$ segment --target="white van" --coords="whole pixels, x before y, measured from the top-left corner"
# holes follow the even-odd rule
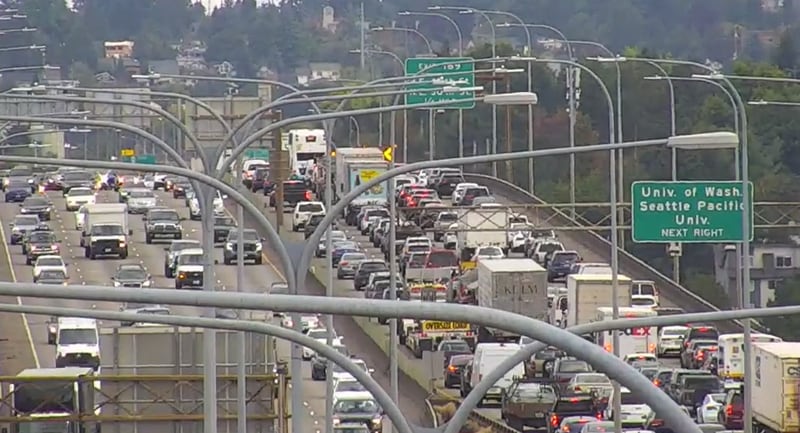
[[[718,347],[717,360],[718,364],[717,371],[718,376],[723,379],[739,380],[743,380],[744,368],[744,333],[732,333],[718,336]],[[781,338],[769,334],[753,333],[751,336],[751,342],[757,343],[778,342],[783,342]]]
[[[470,378],[470,388],[474,389],[483,377],[487,375],[509,357],[521,349],[521,345],[514,343],[479,343],[475,349],[472,372]],[[511,384],[514,377],[521,377],[525,375],[525,369],[524,364],[520,363],[511,370],[491,388],[486,394],[482,402],[488,400],[501,402],[503,390],[508,388]]]

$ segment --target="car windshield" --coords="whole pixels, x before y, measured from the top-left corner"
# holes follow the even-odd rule
[[[553,264],[561,264],[572,263],[577,262],[579,258],[577,253],[564,253],[556,255],[553,259]]]
[[[332,231],[331,234],[331,239],[335,241],[338,240],[343,240],[347,239],[347,238],[346,234],[342,231]],[[322,240],[326,240],[326,235],[323,235]]]
[[[51,232],[47,232],[41,231],[43,232],[36,232],[32,233],[29,237],[29,241],[32,243],[53,243],[55,239],[54,238],[54,234]]]
[[[454,267],[458,266],[458,259],[455,253],[451,251],[433,251],[428,254],[427,261],[427,265],[430,267]]]
[[[642,405],[646,404],[645,400],[636,394],[631,392],[621,392],[621,405]]]
[[[358,359],[351,359],[351,360],[355,366],[365,372],[368,372],[368,368],[365,362],[365,361]],[[334,363],[333,370],[336,373],[346,373],[346,371],[340,366]]]
[[[243,239],[247,242],[257,242],[261,240],[258,234],[255,230],[243,230]],[[234,241],[238,240],[238,231],[230,231],[229,234],[229,241]]]
[[[373,399],[364,399],[362,400],[341,400],[336,402],[333,408],[333,413],[367,413],[371,414],[379,412],[379,406]]]
[[[175,252],[176,251],[181,251],[181,250],[194,247],[195,248],[199,248],[200,246],[199,242],[187,241],[173,241],[170,246],[171,251]]]
[[[541,245],[540,244],[539,250],[540,252],[549,253],[556,251],[560,251],[564,249],[563,248],[561,244],[557,243],[545,243]]]
[[[584,361],[576,360],[567,360],[559,363],[558,371],[560,372],[569,373],[586,372],[590,371],[589,367]]]
[[[17,216],[14,220],[14,224],[20,226],[33,226],[38,225],[39,221],[38,217],[34,216]]]
[[[57,257],[40,257],[36,262],[36,266],[63,266],[63,262],[61,258]]]
[[[155,196],[153,192],[148,190],[136,190],[128,192],[129,198],[155,198]]]
[[[362,272],[376,272],[386,270],[388,269],[386,264],[383,262],[362,262],[359,270]]]
[[[543,386],[531,383],[532,384],[520,384],[517,388],[515,394],[518,397],[524,399],[540,399],[554,402],[557,397],[553,388],[549,386]]]
[[[363,385],[356,381],[341,381],[337,383],[336,392],[360,392],[366,390]]]
[[[685,378],[684,383],[685,387],[689,389],[708,389],[717,390],[722,388],[722,385],[717,377],[713,376],[694,376]]]
[[[30,167],[15,167],[17,168],[12,168],[9,172],[9,177],[19,176],[21,177],[26,176],[30,176],[34,173]]]
[[[341,260],[344,261],[358,261],[366,259],[366,255],[362,253],[346,253],[342,256]]]
[[[146,279],[147,274],[143,269],[133,268],[125,268],[119,270],[117,274],[117,278],[123,280],[142,280]]]
[[[345,249],[358,250],[358,244],[355,242],[351,241],[347,240],[349,241],[337,241],[333,242],[333,248],[336,249]]]
[[[178,259],[178,264],[183,265],[203,265],[203,254],[181,254]]]
[[[120,225],[92,225],[91,230],[91,234],[100,236],[104,236],[123,235],[123,230]]]
[[[497,247],[484,247],[479,250],[478,256],[482,256],[497,257],[503,256],[503,253],[501,249]]]
[[[24,206],[45,206],[49,205],[49,204],[47,200],[41,197],[29,197],[24,200],[23,205]]]
[[[714,394],[709,394],[710,399],[714,402],[720,404],[724,403],[726,396],[726,394],[722,393],[716,393]]]
[[[58,343],[62,345],[83,344],[94,345],[98,344],[97,335],[97,331],[94,329],[61,329],[59,332],[59,336]]]
[[[317,329],[312,329],[308,331],[307,336],[311,338],[318,339],[327,339],[329,335],[329,333],[327,329],[323,328],[319,328]],[[331,336],[335,339],[335,334]]]
[[[461,340],[454,340],[452,341],[445,341],[441,343],[440,348],[441,351],[450,352],[471,352],[469,345],[465,341]]]
[[[317,203],[304,203],[298,205],[298,211],[301,212],[321,212],[323,211],[323,207],[321,204]]]
[[[46,270],[41,272],[38,278],[39,281],[56,281],[60,282],[66,280],[66,275],[62,271],[52,270]]]
[[[90,173],[82,171],[71,171],[63,174],[63,180],[68,181],[81,181],[90,180],[94,177]]]
[[[68,195],[71,196],[90,196],[94,194],[93,191],[87,188],[72,188],[71,190],[70,188]]]
[[[630,301],[631,306],[655,306],[656,303],[654,299],[650,298],[632,298]]]
[[[179,221],[180,217],[179,217],[178,213],[172,210],[162,210],[160,211],[151,211],[148,218],[154,221]]]
[[[230,217],[215,217],[214,224],[218,226],[231,226],[235,225],[233,219]]]
[[[662,337],[675,337],[675,338],[684,336],[685,330],[686,329],[681,328],[677,328],[669,329],[671,328],[667,328],[662,330]]]

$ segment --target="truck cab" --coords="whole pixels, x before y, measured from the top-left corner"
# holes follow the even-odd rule
[[[126,259],[128,255],[128,239],[123,225],[116,223],[102,223],[100,224],[92,224],[84,234],[82,241],[85,253],[85,257],[94,260],[99,256],[117,256],[121,259]]]
[[[56,358],[55,363],[56,367],[90,367],[96,371],[100,365],[99,335],[97,321],[89,318],[75,318],[63,317],[48,325],[48,343],[56,346]]]
[[[195,288],[199,289],[203,287],[204,267],[203,256],[203,250],[199,248],[187,248],[179,252],[175,259],[174,273],[175,277],[175,289],[191,288]]]

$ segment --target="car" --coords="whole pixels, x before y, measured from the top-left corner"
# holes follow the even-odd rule
[[[368,392],[363,384],[362,384],[352,376],[348,376],[342,377],[333,381],[334,396],[341,393],[350,392]]]
[[[20,206],[21,206],[20,213],[24,215],[37,215],[41,221],[51,221],[53,210],[52,203],[44,196],[33,195],[24,199]]]
[[[328,329],[323,327],[310,329],[305,332],[306,336],[314,339],[324,344],[327,344],[327,340],[329,336],[332,337],[333,344],[338,345],[342,344],[341,337],[336,336],[335,330],[328,331]],[[303,360],[311,360],[315,353],[312,349],[304,346],[302,349],[302,356]]]
[[[230,216],[226,215],[215,215],[214,220],[214,243],[220,243],[225,242],[227,238],[230,231],[235,230],[237,227],[236,221]]]
[[[574,376],[578,374],[592,372],[592,369],[590,365],[584,361],[573,358],[565,357],[556,359],[553,365],[551,376],[556,383],[565,387]]]
[[[59,241],[56,237],[55,233],[51,231],[39,230],[35,230],[26,234],[24,242],[22,246],[23,252],[26,256],[26,265],[32,265],[40,256],[47,255],[60,255],[60,250]]]
[[[183,231],[181,224],[182,219],[176,211],[170,208],[161,207],[148,210],[144,217],[145,233],[145,242],[151,245],[155,240],[166,239],[182,239]]]
[[[672,356],[679,355],[681,351],[685,333],[688,327],[679,325],[662,327],[659,333],[657,347],[657,355],[660,357]]]
[[[599,412],[597,405],[593,396],[589,394],[584,394],[558,394],[555,403],[547,414],[549,421],[547,427],[547,433],[564,432],[561,428],[564,422],[568,418],[576,418],[584,420],[583,424],[598,420],[597,416]]]
[[[708,393],[705,397],[698,408],[696,417],[698,423],[717,423],[719,419],[719,413],[722,409],[726,398],[726,393]]]
[[[583,426],[591,422],[597,421],[597,418],[595,417],[584,415],[577,416],[569,416],[562,419],[558,431],[560,433],[569,433],[578,432],[582,431]]]
[[[642,363],[642,362],[658,364],[658,359],[656,355],[649,353],[631,353],[633,354],[628,354],[623,357],[623,361],[630,365],[634,365],[634,363]]]
[[[610,395],[613,388],[610,380],[605,374],[599,373],[578,373],[572,377],[567,385],[567,392],[576,393],[590,393],[595,395],[600,399],[607,399]]]
[[[692,368],[696,366],[697,362],[702,360],[702,358],[698,358],[699,349],[709,347],[718,347],[718,341],[709,339],[694,339],[684,345],[683,349],[680,355],[680,364],[682,368]]]
[[[470,354],[458,354],[451,356],[444,367],[444,388],[456,388],[460,386],[460,381],[461,371],[467,363],[473,359],[474,355]]]
[[[387,265],[383,260],[377,259],[368,259],[360,262],[359,266],[353,278],[353,286],[355,291],[361,291],[368,283],[370,274],[377,272],[385,272],[390,270]]]
[[[244,257],[240,258],[244,261],[252,260],[257,266],[263,263],[263,257],[262,244],[263,240],[259,235],[257,231],[253,229],[244,229],[241,241],[238,236],[238,230],[230,230],[226,239],[223,251],[223,260],[225,265],[230,265],[237,261],[238,247],[238,243],[241,242],[243,246]]]
[[[650,407],[645,403],[643,398],[637,394],[624,387],[619,387],[620,391],[621,413],[619,414],[623,428],[644,428],[652,411]],[[613,410],[613,405],[608,405],[605,411],[604,418],[614,420],[617,415]]]
[[[169,307],[162,305],[131,303],[127,303],[120,307],[120,311],[126,313],[160,315],[170,315],[171,313]],[[141,325],[144,323],[136,322],[122,321],[120,326],[132,326]]]
[[[548,276],[547,277],[549,282],[563,281],[570,272],[574,263],[580,262],[580,255],[575,251],[557,251],[552,254],[547,267]]]
[[[43,271],[60,271],[67,275],[67,266],[60,255],[42,255],[37,258],[34,264],[33,271],[33,281],[36,282]]]
[[[368,258],[364,252],[348,252],[341,255],[337,268],[337,279],[353,278],[360,263]]]
[[[177,181],[173,186],[172,190],[172,194],[174,199],[185,198],[186,190],[191,188],[190,184],[186,181]]]
[[[67,273],[62,270],[48,269],[50,270],[43,270],[33,282],[39,284],[58,285],[67,285],[69,278]]]
[[[632,295],[630,298],[631,307],[638,308],[648,309],[652,309],[658,307],[658,300],[655,296],[649,295]]]
[[[202,248],[186,248],[178,251],[175,261],[173,275],[174,273],[175,289],[179,290],[185,288],[200,289],[203,287],[204,275],[204,253]]]
[[[347,240],[348,241],[338,241],[333,244],[333,250],[331,254],[331,262],[332,266],[336,268],[341,260],[341,257],[345,254],[350,253],[361,252],[360,246],[356,242]]]
[[[382,410],[378,404],[368,392],[340,392],[335,395],[333,406],[331,409],[334,425],[338,425],[348,423],[355,423],[367,426],[370,432],[375,433],[380,433],[383,429],[383,419]]]
[[[325,380],[327,377],[327,370],[328,360],[324,357],[319,354],[315,354],[311,361],[311,378],[316,381]],[[333,345],[332,348],[344,356],[348,356],[348,352],[346,346],[339,344],[337,345]]]
[[[196,249],[201,248],[201,244],[200,241],[187,239],[183,239],[179,240],[173,240],[170,244],[170,246],[164,248],[165,253],[164,258],[164,273],[166,278],[174,278],[175,260],[180,251],[191,248]]]
[[[477,248],[475,253],[471,260],[472,261],[486,260],[493,259],[502,259],[506,257],[501,247],[493,246],[481,246]]]
[[[72,170],[66,171],[61,174],[59,182],[59,188],[65,196],[69,193],[72,188],[80,187],[91,188],[95,188],[96,183],[94,174],[88,171],[81,169],[74,169]]]
[[[68,211],[76,211],[83,205],[96,203],[96,196],[94,190],[88,187],[76,187],[69,190],[69,191],[65,196],[65,209]]]
[[[303,230],[304,232],[304,238],[306,239],[310,238],[320,223],[321,223],[325,216],[324,214],[313,214],[305,225]],[[335,224],[332,224],[331,229],[335,229]]]
[[[331,372],[333,380],[337,383],[351,379],[355,379],[352,375],[341,367],[333,363],[332,367]],[[350,357],[350,359],[356,366],[370,376],[374,371],[374,369],[368,367],[365,361],[360,359]],[[334,343],[335,346],[339,345],[338,343]]]
[[[300,201],[295,206],[292,216],[292,231],[297,232],[304,228],[313,215],[325,215],[326,211],[323,203],[316,201]]]
[[[320,258],[325,257],[327,253],[327,237],[329,233],[332,241],[334,243],[338,241],[347,241],[347,236],[344,231],[338,230],[332,230],[328,232],[321,238],[315,253],[316,258]]]
[[[130,214],[142,214],[157,206],[157,200],[155,195],[151,189],[143,188],[133,188],[128,191],[127,204],[127,209]]]
[[[153,282],[151,276],[143,266],[139,264],[120,264],[117,268],[114,274],[111,278],[114,287],[127,287],[146,288],[151,286]]]
[[[27,233],[36,229],[40,226],[41,222],[37,215],[17,215],[9,225],[11,229],[9,240],[10,245],[21,244]]]

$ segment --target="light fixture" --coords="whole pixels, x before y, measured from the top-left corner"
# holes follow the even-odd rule
[[[726,149],[737,148],[739,145],[739,138],[736,133],[725,131],[713,132],[673,136],[668,138],[667,142],[667,146],[672,148],[692,150],[713,149]]]
[[[506,93],[487,95],[484,97],[483,102],[493,105],[536,105],[538,102],[538,95],[533,92],[515,92],[511,93]]]

